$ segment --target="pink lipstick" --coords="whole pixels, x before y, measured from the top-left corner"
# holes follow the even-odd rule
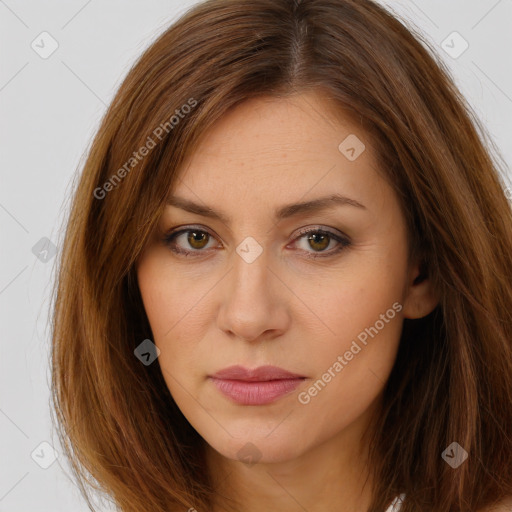
[[[224,369],[209,377],[219,390],[226,396],[236,403],[242,405],[264,405],[275,401],[282,396],[294,390],[306,377],[289,372],[281,368],[273,366],[261,366],[252,370],[236,365]]]

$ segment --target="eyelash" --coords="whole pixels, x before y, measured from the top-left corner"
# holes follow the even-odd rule
[[[317,234],[326,235],[338,242],[339,244],[335,249],[325,252],[310,253],[309,251],[305,251],[310,259],[325,258],[336,255],[351,245],[351,241],[347,237],[338,235],[328,230],[316,228],[302,229],[294,240],[294,242],[309,234]],[[205,233],[211,237],[215,238],[209,231],[193,226],[189,226],[184,229],[167,233],[162,240],[165,245],[174,253],[187,257],[191,256],[193,257],[198,256],[207,251],[203,250],[187,250],[176,247],[175,240],[180,234],[189,233],[193,231],[197,233]]]

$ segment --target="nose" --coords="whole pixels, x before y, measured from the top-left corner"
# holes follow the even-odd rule
[[[233,338],[237,338],[252,342],[257,340],[272,339],[281,335],[288,329],[290,322],[290,316],[287,305],[286,298],[290,293],[275,271],[269,267],[265,251],[257,259],[249,263],[235,253],[233,257],[233,266],[224,280],[218,316],[218,327]]]

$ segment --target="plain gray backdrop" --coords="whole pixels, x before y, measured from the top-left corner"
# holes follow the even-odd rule
[[[0,143],[1,155],[0,222],[2,237],[0,275],[1,348],[0,443],[0,512],[49,512],[89,510],[69,476],[70,472],[50,420],[49,321],[50,296],[57,258],[52,249],[58,250],[59,232],[67,212],[72,180],[80,170],[93,136],[108,105],[130,67],[146,47],[178,16],[196,2],[185,1],[83,0],[38,2],[34,0],[0,0]],[[424,34],[449,66],[458,86],[488,130],[507,163],[510,177],[512,122],[512,0],[436,0],[390,1],[384,3]]]

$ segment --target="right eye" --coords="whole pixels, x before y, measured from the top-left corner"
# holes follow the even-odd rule
[[[199,255],[200,253],[205,252],[203,249],[207,248],[208,242],[214,237],[207,231],[191,226],[176,231],[172,231],[164,236],[163,241],[166,246],[175,253],[187,256]],[[177,243],[181,238],[182,244]],[[183,247],[183,243],[189,247]]]

